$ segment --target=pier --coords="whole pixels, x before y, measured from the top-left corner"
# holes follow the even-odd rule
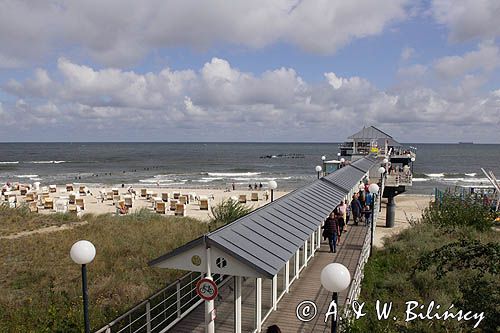
[[[343,235],[337,254],[328,253],[328,245],[322,241],[321,224],[340,201],[350,197],[359,190],[359,184],[375,169],[380,165],[377,159],[367,156],[356,161],[245,216],[150,262],[153,267],[182,269],[190,272],[182,279],[132,309],[101,329],[97,333],[126,332],[262,332],[270,325],[277,324],[288,332],[322,332],[330,329],[330,321],[324,322],[324,318],[331,300],[331,294],[321,287],[320,272],[330,262],[340,262],[349,269],[352,279],[349,288],[339,295],[339,303],[343,308],[343,319],[349,314],[349,303],[358,297],[364,264],[368,259],[372,229],[364,225],[349,225],[347,233]],[[213,301],[204,301],[194,293],[194,285],[202,276],[212,276],[219,286],[219,296]],[[309,322],[300,321],[296,315],[296,306],[304,300],[314,301],[318,311],[317,316]],[[377,209],[380,201],[378,195],[374,205]]]

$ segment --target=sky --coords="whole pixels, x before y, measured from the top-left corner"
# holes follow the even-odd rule
[[[153,141],[196,142],[338,142],[365,126],[375,125],[401,142],[455,142],[500,143],[500,0],[431,0],[421,1],[391,0],[260,0],[246,1],[100,0],[76,1],[50,0],[0,0],[0,142]]]

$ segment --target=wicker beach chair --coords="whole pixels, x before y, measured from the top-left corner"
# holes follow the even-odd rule
[[[175,211],[176,209],[176,205],[178,202],[178,200],[172,199],[170,201],[170,206],[169,206],[171,211]]]
[[[201,210],[209,210],[209,201],[207,197],[200,197],[199,203],[200,209]]]
[[[162,201],[158,201],[156,204],[156,212],[160,214],[165,214],[166,212],[166,203]]]
[[[47,197],[45,198],[44,199],[44,209],[54,209],[54,203],[53,198]]]
[[[28,206],[30,211],[30,212],[34,213],[38,213],[38,207],[36,202],[35,201],[31,201]]]
[[[147,195],[147,190],[146,188],[142,188],[140,191],[141,195],[141,197],[146,197]]]
[[[133,200],[132,195],[126,195],[124,196],[125,206],[127,206],[128,208],[132,208],[133,204]]]
[[[162,201],[167,202],[168,202],[169,198],[169,193],[167,192],[165,192],[161,194]]]
[[[175,213],[173,213],[177,216],[184,216],[186,215],[185,204],[179,203],[177,203],[176,206]]]
[[[80,207],[81,210],[84,210],[85,209],[85,205],[84,198],[76,198],[75,203],[78,207]]]
[[[57,191],[57,186],[55,185],[49,185],[49,192],[52,193],[56,193]]]
[[[241,203],[245,203],[247,202],[247,198],[246,194],[243,194],[239,195],[238,201]]]
[[[251,201],[257,201],[259,200],[258,196],[258,192],[252,192],[251,195]]]

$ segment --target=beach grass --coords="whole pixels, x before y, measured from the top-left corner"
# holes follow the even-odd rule
[[[16,208],[10,208],[6,205],[0,204],[0,237],[4,236],[13,235],[21,232],[32,231],[34,230],[52,226],[58,226],[72,222],[76,222],[80,220],[76,215],[58,213],[50,214],[44,214],[32,213],[26,205],[22,205]]]
[[[82,331],[81,274],[80,267],[69,258],[69,251],[73,243],[82,239],[90,240],[95,246],[97,253],[94,261],[88,265],[88,273],[91,323],[92,329],[97,329],[126,311],[130,307],[146,298],[154,292],[185,273],[180,271],[152,268],[147,265],[148,261],[174,249],[199,236],[207,231],[207,224],[190,218],[160,216],[144,209],[136,213],[126,216],[98,215],[84,215],[81,219],[89,222],[70,229],[44,234],[35,234],[15,239],[0,239],[0,320],[0,332],[78,332]],[[27,215],[23,209],[1,210],[2,217],[1,224],[5,224],[4,233],[18,231],[14,225],[18,223],[24,223],[24,231],[43,225],[52,225],[74,220],[74,216],[62,215]]]

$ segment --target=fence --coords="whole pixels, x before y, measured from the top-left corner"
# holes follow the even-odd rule
[[[371,249],[371,243],[372,237],[374,238],[375,227],[378,216],[380,204],[380,198],[377,198],[376,202],[373,209],[373,218],[371,222],[374,226],[370,225],[367,229],[361,252],[355,271],[350,288],[349,289],[345,304],[344,305],[341,325],[345,325],[350,319],[352,314],[352,302],[358,298],[360,294],[361,288],[361,283],[364,276],[364,267],[369,258]],[[383,193],[383,189],[382,189],[380,193]]]
[[[204,273],[194,272],[190,272],[171,284],[156,293],[144,301],[135,306],[124,314],[114,320],[95,332],[96,333],[130,333],[134,332],[157,333],[161,333],[165,332],[173,326],[204,301],[197,294],[195,290],[197,281],[203,277]],[[227,277],[216,274],[212,277],[219,287],[223,285],[228,281]]]

